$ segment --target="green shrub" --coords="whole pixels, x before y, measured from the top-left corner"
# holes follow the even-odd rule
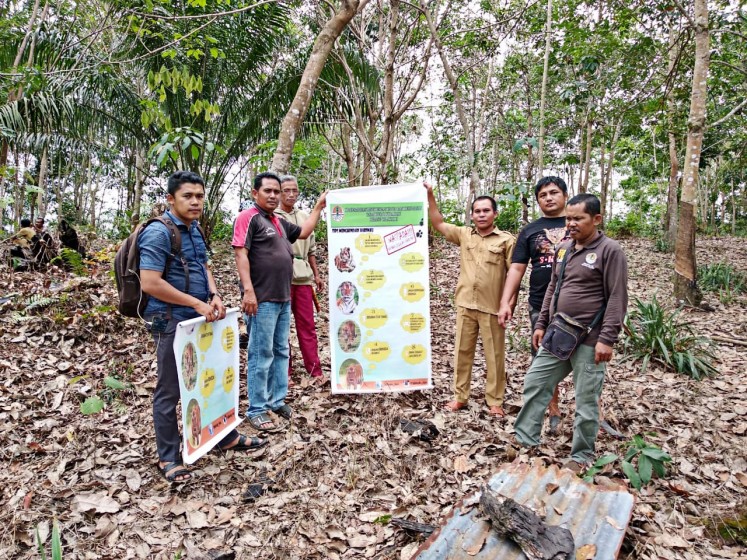
[[[659,232],[655,238],[654,243],[654,251],[661,253],[673,253],[674,249],[673,245],[669,242],[666,236],[663,232]]]
[[[605,234],[613,238],[638,237],[649,237],[653,236],[655,231],[653,222],[647,221],[647,217],[638,212],[631,211],[623,217],[617,216],[605,222],[604,228]]]
[[[713,364],[715,357],[709,340],[695,335],[689,324],[679,320],[680,310],[669,312],[662,307],[654,296],[650,304],[635,298],[635,309],[628,314],[624,321],[625,336],[623,343],[624,357],[642,362],[641,373],[645,371],[651,361],[655,361],[664,367],[689,376],[697,380],[717,372]]]
[[[661,478],[665,477],[666,471],[665,464],[672,461],[671,456],[655,445],[647,443],[641,435],[635,435],[630,442],[627,451],[620,463],[620,468],[633,487],[639,489],[650,482],[654,473]],[[583,477],[585,481],[592,482],[594,476],[603,470],[605,466],[620,460],[619,456],[615,454],[606,454],[598,459],[588,470]]]
[[[719,293],[719,298],[723,303],[727,303],[733,300],[734,296],[747,291],[747,277],[742,273],[736,270],[729,264],[722,262],[698,267],[698,282],[701,289],[706,291]]]
[[[327,223],[324,219],[320,219],[317,224],[314,231],[315,238],[316,242],[324,244],[328,243],[327,242]]]

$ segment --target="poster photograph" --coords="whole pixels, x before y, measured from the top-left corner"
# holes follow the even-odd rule
[[[432,389],[431,370],[429,274],[426,191],[421,184],[398,184],[394,185],[360,187],[329,191],[327,198],[328,220],[330,339],[332,364],[331,379],[333,393],[370,393]]]
[[[238,337],[238,309],[230,309],[223,320],[207,323],[203,317],[178,323],[174,341],[174,349],[178,371],[182,409],[183,443],[184,463],[191,464],[211,450],[225,435],[242,421],[239,411],[239,375],[240,371]]]

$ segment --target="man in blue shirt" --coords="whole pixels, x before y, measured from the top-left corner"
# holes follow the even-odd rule
[[[208,323],[224,318],[226,310],[217,291],[216,284],[208,265],[207,248],[196,223],[204,207],[205,189],[203,179],[195,173],[180,170],[169,177],[167,200],[170,207],[163,216],[177,225],[181,235],[181,254],[174,257],[165,276],[163,275],[171,250],[170,232],[163,223],[154,222],[142,231],[138,239],[140,255],[140,275],[142,291],[150,295],[144,315],[157,347],[157,370],[158,376],[153,403],[153,415],[160,471],[169,482],[185,482],[193,476],[180,459],[180,435],[178,430],[176,409],[180,396],[177,368],[173,345],[177,323],[203,315]],[[248,438],[233,430],[218,445],[220,449],[248,450],[262,447],[268,441],[257,438]]]

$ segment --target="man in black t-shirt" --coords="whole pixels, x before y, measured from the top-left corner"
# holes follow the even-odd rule
[[[539,180],[534,189],[536,199],[544,216],[528,224],[520,231],[512,258],[512,263],[507,276],[498,314],[498,322],[504,327],[511,320],[518,297],[519,287],[530,261],[532,266],[529,282],[529,314],[532,332],[540,312],[545,294],[550,281],[556,248],[564,240],[569,239],[566,227],[565,208],[568,197],[567,186],[564,180],[558,177],[548,176]],[[558,402],[559,394],[557,386],[549,406],[550,414],[550,431],[554,433],[559,425],[560,417]],[[533,358],[538,350],[532,346],[531,350]]]

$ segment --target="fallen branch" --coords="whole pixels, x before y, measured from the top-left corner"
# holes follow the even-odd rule
[[[713,335],[710,338],[715,341],[722,342],[742,346],[747,346],[747,341],[740,340],[727,337],[723,336]]]
[[[431,534],[436,528],[432,525],[413,522],[400,518],[396,518],[392,517],[390,521],[390,524],[394,525],[406,530],[421,533],[427,536]]]
[[[491,519],[493,527],[499,534],[514,541],[530,560],[564,560],[570,558],[574,550],[574,540],[570,531],[563,527],[547,525],[539,516],[527,507],[519,504],[510,498],[502,496],[492,491],[488,486],[483,486],[480,505],[483,512]]]

